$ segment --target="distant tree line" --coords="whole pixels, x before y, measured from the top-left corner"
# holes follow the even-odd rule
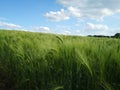
[[[110,36],[100,35],[88,35],[88,37],[101,37],[114,38],[120,38],[120,33],[116,33],[114,36]]]

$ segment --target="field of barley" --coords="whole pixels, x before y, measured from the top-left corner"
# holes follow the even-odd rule
[[[106,38],[85,37],[75,36],[56,35],[50,34],[37,33],[20,31],[10,31],[0,30],[0,90],[120,90],[120,39]]]

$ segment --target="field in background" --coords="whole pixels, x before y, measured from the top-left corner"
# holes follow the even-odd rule
[[[0,33],[0,90],[120,90],[120,39],[106,38],[84,37],[71,36],[55,35],[49,34],[33,33],[29,32],[11,31],[7,31],[1,30]]]

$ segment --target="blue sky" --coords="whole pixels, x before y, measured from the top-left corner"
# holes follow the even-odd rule
[[[95,35],[93,34],[100,35],[113,35],[116,33],[120,33],[120,1],[118,0],[0,0],[0,29],[11,29],[18,30],[33,31],[37,32],[54,33],[64,34],[77,35]]]

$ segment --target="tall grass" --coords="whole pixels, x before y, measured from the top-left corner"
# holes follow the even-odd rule
[[[0,34],[0,90],[120,90],[120,39],[104,38],[80,37],[74,36],[69,36],[55,35],[49,34],[33,33],[29,32],[11,31],[2,31],[1,29]]]

